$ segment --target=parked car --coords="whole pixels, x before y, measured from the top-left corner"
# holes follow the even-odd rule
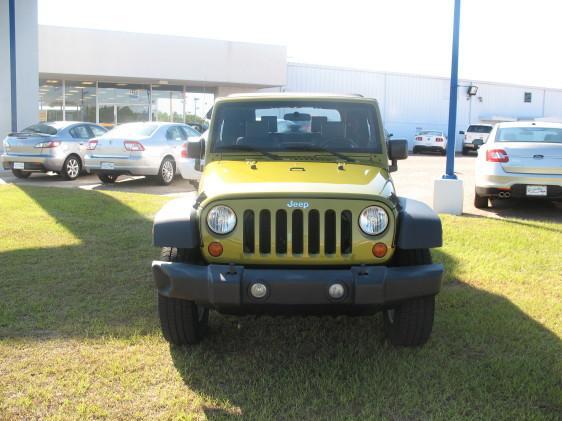
[[[177,163],[181,156],[182,145],[190,138],[201,136],[196,130],[186,124],[176,123],[148,122],[139,122],[120,125],[100,137],[88,141],[85,165],[88,172],[96,174],[103,183],[114,183],[121,174],[152,176],[162,185],[170,184],[177,172]]]
[[[200,137],[191,139],[182,145],[181,155],[178,163],[179,171],[182,177],[183,178],[189,180],[193,185],[197,187],[199,183],[205,162],[203,150],[201,155],[195,157],[189,156],[189,147],[188,142],[194,141],[206,143],[208,134],[206,130]]]
[[[421,131],[415,136],[415,140],[413,148],[413,152],[414,154],[419,152],[426,151],[438,152],[445,156],[446,152],[447,138],[442,131],[426,130],[428,131]]]
[[[1,156],[3,168],[9,170],[18,178],[27,178],[34,172],[47,172],[52,171],[58,173],[68,180],[74,180],[79,176],[83,168],[85,145],[91,138],[105,134],[107,129],[93,123],[65,121],[55,121],[35,124],[26,128],[20,132],[10,134],[3,140],[4,152]]]
[[[479,150],[476,162],[475,176],[476,184],[474,200],[475,208],[486,208],[489,204],[489,198],[507,199],[512,198],[539,198],[557,200],[562,199],[562,124],[558,123],[530,122],[508,122],[497,124],[492,130],[486,144]]]
[[[477,151],[480,144],[486,143],[489,135],[492,129],[493,129],[493,125],[485,124],[480,124],[476,125],[470,125],[466,131],[467,132],[459,132],[464,135],[462,151],[462,155],[467,155],[471,151]]]
[[[443,265],[432,263],[430,249],[443,244],[440,218],[424,203],[397,196],[390,172],[397,170],[397,160],[408,158],[407,140],[390,139],[387,149],[377,100],[355,96],[288,94],[255,94],[220,98],[215,104],[207,141],[189,141],[187,155],[193,157],[204,156],[206,161],[197,195],[170,201],[156,214],[153,230],[153,244],[161,248],[161,259],[151,263],[153,276],[158,292],[158,310],[164,337],[175,345],[198,343],[207,330],[210,309],[229,314],[299,313],[304,314],[370,314],[383,311],[385,330],[391,343],[402,346],[418,346],[427,342],[432,329],[436,295],[441,289]],[[279,125],[281,121],[299,122],[297,126]]]

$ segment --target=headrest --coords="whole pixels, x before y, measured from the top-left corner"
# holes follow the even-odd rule
[[[342,122],[327,122],[321,126],[321,133],[322,137],[329,138],[345,138],[345,124]]]
[[[261,121],[247,121],[245,125],[245,137],[262,137],[268,135],[268,127],[267,122]]]
[[[315,133],[319,133],[321,132],[321,128],[323,124],[327,123],[327,117],[323,116],[314,116],[312,117],[311,118],[311,132]]]
[[[277,132],[277,117],[275,116],[261,116],[261,121],[265,123],[267,128],[268,133],[273,133]]]

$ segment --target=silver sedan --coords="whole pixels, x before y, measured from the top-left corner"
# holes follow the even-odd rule
[[[491,132],[486,144],[478,150],[475,173],[476,183],[474,205],[478,208],[488,207],[490,198],[508,199],[512,197],[521,198],[538,198],[556,200],[562,200],[562,124],[556,123],[534,122],[510,122],[497,124]]]
[[[59,173],[67,180],[74,180],[79,176],[82,170],[86,143],[92,138],[106,133],[106,129],[95,124],[83,122],[57,121],[36,124],[28,127],[21,132],[11,133],[4,139],[4,152],[1,156],[3,168],[12,171],[17,178],[28,178],[32,172],[46,172],[51,171]]]
[[[85,165],[88,172],[97,174],[103,183],[114,183],[120,174],[152,176],[162,185],[166,185],[172,182],[177,171],[177,163],[181,159],[182,145],[191,138],[195,138],[200,136],[199,132],[186,124],[176,123],[148,122],[139,122],[120,125],[102,136],[92,140],[88,143],[85,158]]]

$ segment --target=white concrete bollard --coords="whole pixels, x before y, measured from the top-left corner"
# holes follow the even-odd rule
[[[441,213],[457,215],[461,215],[463,210],[463,199],[464,195],[463,188],[463,182],[459,179],[436,179],[434,183],[433,208],[437,213]]]

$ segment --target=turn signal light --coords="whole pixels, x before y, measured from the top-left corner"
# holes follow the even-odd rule
[[[420,136],[417,136],[416,139],[416,141],[421,141],[424,139]]]
[[[209,254],[214,257],[218,257],[222,255],[223,251],[223,245],[218,242],[213,242],[209,244],[208,249]]]
[[[181,157],[184,158],[188,158],[187,143],[187,142],[182,145],[181,153]]]
[[[124,146],[126,150],[131,151],[144,151],[145,149],[143,145],[140,142],[136,141],[124,141]]]
[[[373,255],[378,258],[382,258],[383,257],[387,254],[387,249],[388,251],[386,244],[382,243],[377,243],[373,246],[372,251]]]
[[[442,142],[445,140],[441,137],[436,137],[435,141],[438,142]]]
[[[98,140],[90,140],[87,145],[86,149],[89,150],[95,150],[97,146],[98,142]]]
[[[39,143],[34,146],[36,148],[53,148],[58,147],[61,143],[61,142],[57,140],[54,140],[50,141]]]
[[[505,150],[501,149],[491,149],[486,152],[486,161],[491,162],[501,162],[501,163],[510,161],[509,160],[509,158]]]

